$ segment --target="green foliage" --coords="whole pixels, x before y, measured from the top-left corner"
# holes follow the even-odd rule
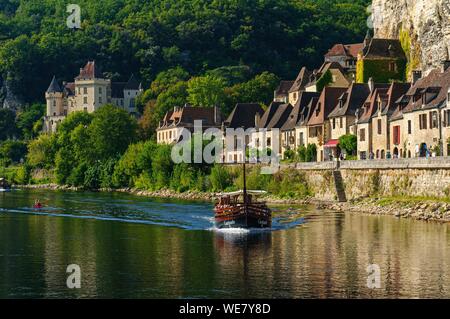
[[[394,81],[405,81],[406,69],[406,60],[400,59],[393,60],[359,60],[357,64],[357,77],[356,79],[357,83],[367,83],[371,77],[377,83],[388,83]],[[390,71],[390,64],[391,62],[396,64],[397,71]]]
[[[51,136],[43,134],[36,139],[30,142],[28,146],[27,163],[33,167],[44,168],[50,168],[54,163],[56,153],[57,149],[57,140],[55,135]]]
[[[15,113],[8,109],[0,108],[0,141],[3,141],[9,138],[13,138],[17,133],[17,128],[15,124]]]
[[[217,106],[223,109],[226,103],[226,95],[225,93],[226,81],[222,78],[210,75],[205,76],[192,78],[188,83],[188,100],[191,105],[195,106],[206,107],[210,107]]]
[[[232,185],[232,177],[228,170],[221,165],[215,165],[211,170],[210,178],[211,186],[212,186],[211,190],[214,192],[218,192],[226,190],[226,189]]]
[[[299,147],[297,151],[299,160],[301,162],[307,162],[307,147],[303,145]]]
[[[316,84],[317,90],[317,92],[321,92],[324,88],[325,87],[331,83],[332,83],[333,80],[331,71],[330,70],[326,70],[328,71],[320,77]]]
[[[0,159],[3,160],[3,163],[9,165],[13,163],[18,163],[22,160],[24,160],[27,152],[27,146],[25,142],[10,140],[0,143]]]
[[[305,65],[319,66],[322,62],[322,55],[335,43],[345,40],[349,43],[361,41],[366,29],[366,8],[370,1],[338,0],[319,0],[295,1],[290,0],[238,1],[146,0],[142,1],[128,0],[77,0],[82,9],[82,28],[76,32],[67,28],[64,22],[67,17],[65,1],[41,0],[38,5],[36,1],[10,1],[0,6],[0,73],[10,81],[11,88],[28,103],[40,100],[53,74],[57,74],[57,78],[71,80],[75,71],[84,64],[88,58],[94,59],[117,80],[125,81],[131,73],[138,75],[146,83],[151,83],[155,75],[164,70],[180,66],[192,75],[202,74],[206,71],[224,66],[248,66],[252,73],[256,74],[266,70],[283,78],[293,78],[298,70],[300,60]]]
[[[25,109],[18,114],[16,122],[17,123],[17,127],[20,133],[21,137],[27,140],[32,139],[37,137],[42,130],[43,121],[42,119],[45,113],[46,107],[44,104],[33,104],[33,105],[25,107]]]
[[[307,162],[315,162],[317,159],[317,146],[314,144],[308,144],[307,149],[306,147],[305,160]]]
[[[344,150],[347,155],[355,155],[357,151],[357,136],[350,134],[342,136],[339,139],[339,146],[340,146],[342,150]]]

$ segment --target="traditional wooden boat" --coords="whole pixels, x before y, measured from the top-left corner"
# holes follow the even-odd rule
[[[257,202],[256,197],[266,193],[263,191],[252,191],[246,189],[245,164],[244,165],[244,190],[230,193],[221,194],[215,206],[215,221],[216,227],[220,229],[225,228],[270,228],[272,225],[272,212],[268,207],[265,202]]]
[[[4,178],[0,178],[0,192],[9,192],[11,190],[11,186],[8,183]]]

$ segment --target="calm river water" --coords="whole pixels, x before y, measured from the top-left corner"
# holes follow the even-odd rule
[[[446,225],[385,217],[317,211],[307,207],[275,207],[276,217],[272,231],[216,231],[213,226],[212,205],[203,203],[154,200],[122,194],[32,191],[19,190],[9,193],[0,193],[0,298],[366,298],[394,298],[429,297],[450,298],[450,226]],[[77,264],[82,268],[82,289],[70,290],[66,287],[67,266],[71,264]],[[370,263],[379,265],[381,272],[381,289],[367,289],[367,267]],[[40,198],[47,207],[39,212],[31,210],[35,198]]]

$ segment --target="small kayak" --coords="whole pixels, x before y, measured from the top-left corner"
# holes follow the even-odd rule
[[[36,209],[40,209],[43,208],[42,204],[37,204],[33,206],[35,210]]]

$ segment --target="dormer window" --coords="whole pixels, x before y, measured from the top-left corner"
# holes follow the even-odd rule
[[[342,108],[343,108],[344,102],[343,104],[343,100],[339,100],[339,107]]]

